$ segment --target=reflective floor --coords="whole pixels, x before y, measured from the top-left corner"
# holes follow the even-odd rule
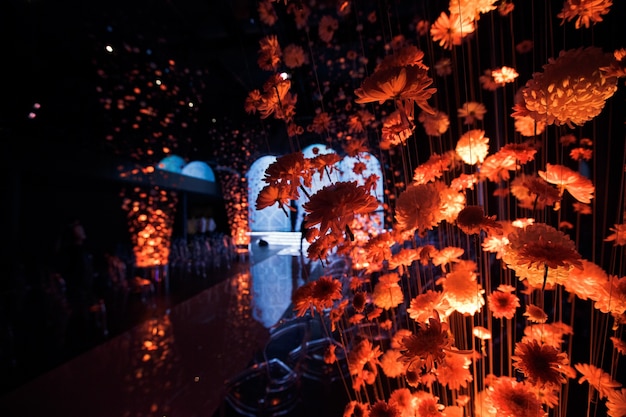
[[[145,303],[145,321],[52,370],[24,384],[0,398],[0,417],[63,416],[67,417],[112,416],[208,416],[269,415],[276,411],[259,403],[267,400],[254,397],[252,411],[244,407],[237,411],[225,399],[228,390],[238,390],[236,395],[244,404],[250,389],[258,389],[259,383],[253,379],[263,371],[262,377],[282,382],[287,389],[276,393],[276,398],[270,400],[274,406],[282,402],[296,415],[310,415],[328,412],[331,402],[317,402],[317,407],[303,406],[304,393],[324,395],[328,399],[338,394],[329,384],[306,387],[307,382],[290,380],[290,370],[279,360],[265,361],[263,353],[267,350],[271,332],[275,331],[279,322],[290,314],[291,293],[298,285],[321,274],[321,265],[306,262],[296,247],[270,245],[263,247],[253,244],[249,255],[221,273],[224,277],[214,277],[210,287],[183,301],[177,302],[161,288]],[[265,411],[256,410],[257,405]]]

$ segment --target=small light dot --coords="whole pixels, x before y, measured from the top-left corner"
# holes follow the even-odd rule
[[[194,376],[194,382],[199,382],[199,378],[200,379],[197,375],[195,378]]]

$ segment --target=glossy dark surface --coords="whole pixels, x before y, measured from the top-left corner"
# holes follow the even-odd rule
[[[92,349],[4,395],[0,400],[0,415],[8,417],[57,416],[192,416],[237,415],[225,404],[226,380],[233,378],[255,363],[262,361],[262,352],[268,340],[271,328],[289,311],[290,297],[293,288],[302,282],[299,266],[301,259],[296,252],[274,247],[255,247],[247,258],[240,260],[227,269],[219,271],[224,277],[214,279],[215,283],[192,297],[173,305],[172,297],[158,291],[145,304],[145,321],[129,330],[110,339]]]

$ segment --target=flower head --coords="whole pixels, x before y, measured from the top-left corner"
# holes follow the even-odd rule
[[[600,48],[589,47],[566,51],[562,51],[557,59],[550,59],[549,63],[545,65],[543,73],[535,73],[522,90],[525,109],[528,115],[539,121],[543,121],[547,124],[554,124],[581,125],[598,115],[604,107],[605,101],[613,95],[617,88],[617,77],[604,77],[600,68],[610,65],[613,60],[611,54],[605,54]]]
[[[547,385],[558,386],[568,380],[564,377],[572,374],[572,369],[569,365],[569,360],[565,352],[561,352],[555,347],[532,340],[525,342],[518,342],[515,347],[513,359],[515,367],[521,371],[528,379],[531,384],[541,387]]]
[[[581,385],[585,381],[589,383],[591,387],[598,391],[600,398],[606,398],[611,390],[622,387],[622,384],[612,379],[610,375],[601,369],[589,364],[583,364],[579,363],[574,366],[577,371],[583,375],[578,381]]]
[[[416,104],[424,110],[428,112],[433,112],[427,102],[427,101],[437,89],[427,88],[432,84],[432,80],[428,75],[425,69],[417,65],[410,65],[401,67],[393,67],[376,71],[369,77],[365,79],[361,87],[355,90],[356,102],[361,104],[378,101],[381,105],[384,101],[397,99]]]
[[[566,21],[570,21],[576,18],[575,26],[577,30],[582,27],[589,28],[590,24],[594,24],[603,20],[601,16],[609,13],[609,10],[612,5],[612,0],[565,0],[562,11],[556,16],[562,19],[562,25]]]
[[[476,120],[482,121],[487,110],[482,103],[474,102],[466,102],[458,110],[458,117],[464,119],[464,124],[472,124]]]
[[[521,382],[516,382],[513,378],[499,377],[495,382],[490,389],[487,400],[485,405],[490,405],[495,412],[494,415],[512,417],[543,417],[547,415],[543,410],[541,403],[534,392],[533,387]]]
[[[320,224],[320,235],[324,235],[330,231],[335,234],[342,235],[357,214],[366,214],[376,210],[379,204],[377,200],[363,187],[354,182],[336,182],[323,188],[313,195],[308,202],[302,206],[307,213],[305,223],[307,228]]]
[[[510,292],[494,291],[487,298],[488,304],[494,318],[503,318],[512,319],[515,315],[517,307],[520,307],[520,303],[519,298]]]
[[[453,341],[448,332],[448,326],[440,321],[438,313],[434,310],[433,317],[429,318],[429,325],[422,323],[419,324],[420,330],[417,334],[413,334],[402,339],[401,353],[403,354],[402,360],[407,363],[409,370],[418,370],[422,368],[427,372],[433,369],[435,363],[439,363],[444,360],[446,355],[445,350],[451,348]]]
[[[456,152],[464,162],[470,165],[474,165],[478,163],[482,163],[487,155],[489,147],[489,138],[485,137],[485,133],[483,130],[475,129],[476,130],[471,130],[462,135],[456,146]]]
[[[461,45],[462,39],[474,32],[474,24],[472,15],[460,15],[452,12],[449,16],[443,11],[441,14],[431,27],[430,34],[435,42],[439,41],[439,45],[446,49],[451,49],[455,45]]]

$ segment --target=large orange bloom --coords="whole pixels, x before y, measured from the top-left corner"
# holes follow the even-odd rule
[[[435,310],[433,313],[434,317],[430,317],[428,326],[423,323],[419,323],[420,331],[415,335],[411,335],[402,339],[401,345],[402,359],[408,366],[407,370],[419,370],[423,368],[426,372],[430,372],[434,367],[436,363],[440,363],[445,360],[446,355],[445,350],[452,348],[453,339],[448,332],[448,325],[440,321],[439,315]]]
[[[308,161],[301,152],[296,152],[280,157],[267,168],[265,174],[264,181],[271,185],[290,185],[290,192],[294,199],[297,199],[299,195],[298,190],[303,180],[305,186],[310,187],[311,183],[311,175],[308,169],[309,168]]]
[[[567,278],[572,267],[583,268],[581,255],[576,251],[574,242],[565,234],[545,224],[533,224],[508,236],[510,243],[508,248],[505,252],[503,259],[509,268],[514,270],[520,279],[527,279],[531,287],[543,287],[547,284],[562,284]],[[549,274],[546,268],[553,270]]]
[[[446,188],[445,184],[439,182],[427,183],[429,184],[410,185],[399,197],[396,204],[396,219],[398,223],[398,228],[405,231],[417,229],[421,233],[433,228],[442,220],[441,207],[441,198],[440,193]]]
[[[564,376],[576,376],[573,370],[569,365],[569,360],[565,352],[561,352],[555,347],[545,344],[540,344],[535,340],[524,342],[518,342],[515,347],[513,359],[515,367],[521,371],[528,379],[530,383],[539,387],[550,386],[558,387],[561,383],[565,383],[568,380]]]
[[[524,99],[523,111],[514,113],[513,116],[527,114],[537,121],[543,121],[547,124],[567,125],[571,128],[573,124],[581,125],[597,116],[602,110],[606,101],[617,91],[617,77],[605,77],[600,68],[610,66],[614,59],[610,53],[604,53],[599,47],[589,47],[560,52],[558,59],[550,58],[548,64],[544,65],[544,73],[536,72],[521,91]]]
[[[308,202],[303,205],[304,210],[308,213],[306,216],[305,227],[309,228],[316,225],[320,225],[320,235],[326,235],[329,231],[336,235],[343,235],[349,225],[357,214],[367,214],[377,209],[380,203],[368,192],[366,188],[357,184],[357,182],[337,182],[323,188],[313,195]]]
[[[591,202],[595,188],[591,180],[565,166],[559,165],[546,164],[546,171],[538,171],[539,176],[549,183],[557,186],[561,191],[566,190],[578,201],[587,204]]]
[[[462,39],[471,33],[475,30],[473,19],[473,15],[465,15],[461,16],[455,13],[451,13],[449,17],[444,11],[441,14],[431,27],[430,34],[435,42],[439,41],[439,45],[446,49],[452,49],[453,45],[461,45]]]
[[[262,189],[257,197],[256,204],[256,210],[260,210],[278,203],[279,207],[284,210],[284,207],[290,207],[290,201],[292,197],[290,191],[290,187],[278,184],[280,185],[267,185]]]
[[[567,20],[568,22],[576,18],[575,26],[577,30],[582,27],[589,28],[590,24],[594,24],[603,20],[601,16],[609,13],[609,10],[612,5],[612,0],[565,0],[562,11],[556,16],[562,19],[561,25]]]
[[[432,82],[425,69],[417,65],[411,65],[402,67],[393,67],[376,71],[369,77],[365,79],[361,87],[355,90],[355,93],[358,98],[354,101],[361,104],[379,101],[381,104],[386,101],[392,99],[404,100],[409,102],[413,102],[425,111],[432,113],[433,111],[426,101],[436,92],[436,88],[427,88]]]

